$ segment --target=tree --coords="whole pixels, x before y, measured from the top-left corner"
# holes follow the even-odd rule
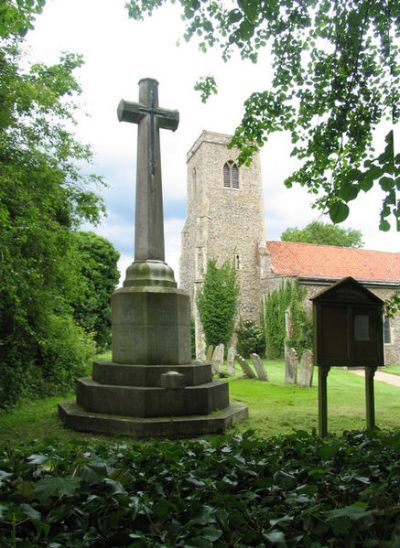
[[[257,62],[259,49],[270,48],[274,75],[269,89],[253,93],[245,103],[245,113],[231,143],[240,149],[240,161],[247,163],[273,132],[284,130],[290,132],[292,143],[291,155],[301,160],[301,166],[284,183],[289,187],[297,183],[316,196],[315,206],[328,211],[331,219],[335,223],[345,220],[349,213],[349,204],[361,191],[368,192],[375,183],[379,184],[385,195],[381,211],[380,228],[389,231],[391,218],[400,231],[400,207],[395,195],[400,186],[400,154],[394,157],[393,130],[388,128],[384,147],[376,153],[373,149],[373,132],[382,121],[397,123],[400,117],[400,60],[398,39],[400,35],[400,0],[248,0],[237,0],[236,5],[204,0],[179,0],[186,25],[185,39],[198,38],[202,50],[219,45],[224,60],[228,60],[235,48],[243,58]],[[130,16],[139,20],[164,4],[168,0],[130,0],[127,4]],[[197,84],[204,100],[216,90],[215,78],[207,76]]]
[[[216,346],[222,342],[226,347],[233,334],[239,288],[237,282],[235,268],[226,261],[219,269],[216,265],[216,260],[212,259],[208,263],[202,287],[197,297],[197,305],[199,312],[201,322],[204,332],[207,346],[211,345]]]
[[[312,320],[308,317],[304,307],[304,299],[306,294],[306,290],[300,287],[297,281],[282,283],[280,287],[268,293],[265,297],[262,321],[264,328],[266,343],[266,352],[268,357],[272,359],[283,358],[284,354],[285,341],[291,347],[295,349],[299,357],[300,357],[305,349],[312,348]],[[289,309],[291,313],[291,321],[292,331],[288,339],[286,335],[285,312]]]
[[[237,352],[245,358],[249,358],[252,353],[256,353],[261,356],[264,356],[266,346],[264,329],[251,320],[245,320],[240,322],[239,326],[236,331],[238,336],[237,343]]]
[[[75,107],[73,98],[81,92],[73,73],[83,62],[79,56],[64,54],[59,63],[51,66],[40,64],[29,67],[20,50],[26,30],[32,27],[35,15],[45,3],[40,0],[4,0],[0,9],[0,170],[0,407],[14,404],[21,397],[35,397],[72,388],[76,376],[83,373],[94,350],[91,339],[74,323],[70,303],[76,299],[81,286],[76,265],[73,232],[82,221],[97,222],[103,207],[98,197],[85,187],[99,178],[92,176],[82,177],[78,165],[91,159],[90,150],[78,142],[65,126],[72,122]]]
[[[286,229],[281,235],[281,241],[312,243],[323,245],[329,245],[345,247],[352,247],[359,248],[363,246],[362,235],[360,231],[353,229],[343,229],[336,225],[317,222],[312,222],[301,229],[296,227]]]
[[[91,232],[79,232],[74,233],[76,249],[77,264],[82,286],[79,296],[72,304],[74,311],[74,318],[80,326],[93,335],[99,351],[105,350],[111,344],[111,308],[110,303],[111,295],[119,279],[119,272],[117,266],[119,258],[119,253],[109,241]]]

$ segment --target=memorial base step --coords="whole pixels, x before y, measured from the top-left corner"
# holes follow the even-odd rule
[[[125,435],[136,439],[161,438],[174,439],[224,433],[226,429],[248,418],[248,408],[241,403],[231,402],[229,406],[224,409],[215,411],[209,415],[197,415],[191,416],[142,418],[127,416],[122,416],[86,411],[75,402],[66,402],[58,405],[59,416],[66,426],[75,430],[85,432],[92,432],[107,435]]]

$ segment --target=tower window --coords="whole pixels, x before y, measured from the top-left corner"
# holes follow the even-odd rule
[[[235,269],[238,270],[240,269],[240,256],[237,254],[235,257]]]
[[[233,161],[229,161],[225,163],[223,170],[224,187],[228,188],[239,189],[239,171],[237,165]]]
[[[193,168],[192,175],[192,192],[193,196],[195,196],[197,191],[197,177],[196,168]]]
[[[387,344],[391,344],[392,340],[391,339],[391,334],[390,321],[389,317],[385,316],[384,317],[383,321],[384,339],[384,343]]]

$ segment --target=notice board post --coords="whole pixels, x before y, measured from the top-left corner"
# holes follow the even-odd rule
[[[375,424],[374,388],[373,379],[377,367],[384,365],[383,342],[383,301],[376,296],[353,278],[349,277],[342,280],[313,298],[314,340],[314,349],[315,363],[319,368],[318,406],[319,410],[319,432],[321,436],[326,436],[328,415],[327,406],[327,379],[330,367],[334,366],[338,367],[365,368],[366,417],[368,429],[373,429]]]

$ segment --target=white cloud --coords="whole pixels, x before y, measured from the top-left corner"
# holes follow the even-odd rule
[[[84,93],[82,99],[83,108],[77,129],[79,137],[91,144],[96,154],[94,169],[108,181],[109,188],[102,191],[109,211],[108,217],[97,231],[112,240],[122,254],[121,263],[123,267],[132,260],[134,231],[133,225],[134,185],[136,166],[136,126],[117,121],[116,109],[121,98],[135,102],[138,98],[138,80],[144,77],[155,77],[159,82],[160,106],[180,111],[180,124],[176,132],[161,130],[161,137],[167,261],[173,268],[177,277],[181,227],[185,214],[186,176],[186,153],[203,129],[232,134],[241,117],[243,102],[252,91],[265,89],[271,82],[271,71],[265,53],[256,65],[236,59],[224,65],[217,51],[203,56],[195,44],[183,43],[178,49],[174,46],[182,33],[183,25],[176,5],[156,11],[154,16],[144,22],[137,23],[129,19],[122,0],[52,0],[47,3],[43,15],[38,17],[35,31],[29,34],[32,57],[35,61],[54,62],[62,50],[82,52],[86,62],[79,75]],[[289,156],[290,144],[286,135],[273,135],[262,153],[266,223],[266,238],[276,240],[287,226],[303,226],[321,214],[310,208],[311,198],[303,188],[285,189],[282,182],[297,164]],[[362,230],[368,248],[399,250],[398,232],[382,233],[377,230],[380,197],[369,193],[352,204],[352,213],[347,224]],[[221,92],[204,106],[192,88],[198,76],[215,73]]]

